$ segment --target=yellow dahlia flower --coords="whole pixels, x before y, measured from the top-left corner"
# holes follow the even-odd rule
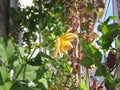
[[[62,57],[65,51],[66,54],[67,52],[67,51],[71,49],[72,47],[73,49],[73,46],[71,42],[76,38],[77,38],[77,35],[73,33],[66,33],[64,34],[60,37],[55,40],[55,44],[54,55],[55,59],[59,53],[60,57]]]

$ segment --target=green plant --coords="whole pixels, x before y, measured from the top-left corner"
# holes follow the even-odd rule
[[[119,54],[118,49],[113,48],[111,44],[112,44],[117,36],[117,46],[120,47],[120,36],[119,38],[120,24],[116,23],[109,24],[109,21],[116,18],[112,16],[105,21],[101,23],[98,27],[98,31],[102,33],[102,36],[98,38],[97,44],[99,45],[100,49],[98,49],[94,46],[91,43],[96,39],[97,35],[93,30],[93,26],[95,25],[95,20],[101,17],[103,13],[105,5],[103,1],[101,0],[90,2],[75,0],[77,1],[71,0],[72,1],[64,0],[55,0],[57,1],[49,0],[33,0],[33,6],[29,6],[22,8],[16,8],[18,9],[10,8],[10,15],[13,20],[14,24],[10,24],[9,29],[9,34],[14,38],[6,39],[0,38],[0,89],[7,90],[61,90],[65,89],[74,90],[87,90],[86,77],[88,76],[81,77],[80,68],[81,65],[88,69],[93,63],[97,67],[96,76],[104,76],[105,80],[104,81],[106,85],[109,90],[117,86],[120,80],[116,78],[116,72],[119,68],[119,62],[115,62],[115,64],[111,67],[107,66],[107,64],[101,64],[102,54],[100,51],[101,50],[104,52],[104,57],[106,62],[106,52],[109,50],[117,56],[117,61],[119,61]],[[22,30],[23,36],[22,40],[24,45],[22,46],[15,43],[14,32],[20,31],[18,30]],[[61,47],[62,54],[58,47],[56,52],[56,58],[61,53],[60,57],[53,59],[53,49],[58,46]],[[56,38],[58,38],[58,42],[56,46],[54,44]],[[66,34],[66,37],[62,34],[66,32],[70,34]],[[39,51],[39,48],[42,48],[44,52]],[[49,55],[45,53],[49,49]],[[114,75],[112,74],[112,70],[115,70]],[[58,37],[63,36],[61,40]],[[19,27],[15,26],[19,23]],[[63,52],[67,52],[64,56]],[[83,58],[79,56],[83,54]],[[78,56],[76,53],[78,49]],[[111,58],[109,58],[109,60],[114,60]],[[81,27],[80,31],[77,30]],[[38,38],[40,42],[38,44]],[[59,45],[59,40],[61,41]]]

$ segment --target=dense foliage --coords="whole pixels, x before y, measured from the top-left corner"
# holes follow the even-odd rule
[[[110,20],[114,20],[117,17],[111,16],[103,22],[99,22],[98,31],[102,33],[100,37],[94,32],[93,28],[97,20],[101,18],[105,7],[105,3],[101,0],[93,0],[87,3],[86,0],[80,0],[76,1],[72,0],[33,0],[33,5],[22,8],[10,8],[10,16],[13,21],[9,26],[10,38],[6,39],[0,38],[0,89],[5,90],[64,90],[86,90],[90,87],[86,83],[86,79],[87,75],[82,75],[84,74],[80,72],[80,68],[84,66],[84,68],[88,69],[94,64],[97,69],[95,75],[98,76],[103,76],[105,80],[101,83],[100,87],[104,83],[107,89],[110,90],[119,86],[120,79],[116,78],[119,67],[119,63],[120,55],[119,56],[120,39],[119,35],[120,29],[120,23],[113,23],[109,24]],[[20,31],[23,35],[22,39],[24,44],[22,46],[16,43],[15,33]],[[112,45],[113,41],[118,46],[115,49]],[[56,56],[54,59],[53,53],[55,49]],[[102,56],[104,59],[105,63],[101,63]],[[92,44],[97,42],[98,47]],[[106,53],[109,52],[108,57],[107,57]],[[97,89],[97,86],[92,87]],[[102,54],[103,51],[103,55]]]

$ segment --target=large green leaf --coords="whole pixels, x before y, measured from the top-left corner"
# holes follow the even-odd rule
[[[9,61],[12,56],[14,55],[15,51],[15,49],[11,39],[7,40],[5,40],[2,38],[0,38],[0,49],[1,53],[0,51],[0,57],[3,62],[5,62]]]
[[[3,62],[7,61],[7,57],[5,48],[4,41],[1,37],[0,40],[0,59],[3,61],[1,62],[5,61]]]
[[[90,68],[88,67],[94,64],[94,62],[88,58],[84,58],[84,59],[80,61],[80,64],[85,67]]]
[[[103,26],[104,26],[109,24],[110,20],[114,20],[118,17],[114,16],[110,16],[106,19],[107,20],[99,24],[98,28],[98,32],[99,31],[103,33],[103,28],[102,30]],[[106,32],[106,31],[105,30],[105,32]]]
[[[38,66],[34,66],[34,67],[30,65],[28,65],[24,66],[24,67],[18,78],[19,80],[23,80],[24,78],[24,80],[33,81],[36,77],[36,73],[37,75],[36,71],[39,67]]]
[[[102,55],[99,50],[95,48],[92,44],[89,43],[84,40],[80,39],[80,42],[82,46],[82,51],[85,56],[86,57],[82,60],[81,60],[80,64],[86,67],[87,69],[90,65],[94,64],[97,68],[98,69],[96,75],[99,75],[97,76],[101,75],[107,77],[105,76],[109,75],[109,73],[107,69],[104,65],[101,64]]]
[[[86,57],[82,60],[81,61],[81,65],[86,66],[84,67],[88,67],[93,64],[98,65],[102,64],[101,63],[102,54],[101,54],[99,50],[98,50],[92,45],[84,40],[80,39],[80,43],[82,46],[82,51],[85,56]]]
[[[10,88],[12,85],[12,83],[11,82],[7,82],[2,85],[0,85],[0,90],[10,90]]]
[[[24,57],[25,51],[24,53],[25,49],[25,48],[21,46],[16,47],[18,48],[19,53],[21,57]]]
[[[4,66],[0,66],[0,74],[2,75],[0,75],[2,79],[1,83],[2,82],[7,82],[5,81],[9,80],[9,74],[6,67]]]
[[[34,81],[36,84],[37,82],[37,87],[35,87],[39,89],[37,90],[41,89],[39,90],[46,90],[47,89],[49,85],[49,81],[52,76],[52,75],[51,71],[47,71],[49,70],[44,68],[38,68],[40,69],[36,70],[36,77]]]
[[[37,81],[43,77],[46,78],[48,76],[46,74],[50,75],[48,72],[48,70],[44,68],[37,68],[39,69],[35,70],[36,76],[34,80],[35,82],[39,82]]]

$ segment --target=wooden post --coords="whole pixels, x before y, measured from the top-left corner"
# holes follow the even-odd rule
[[[9,0],[0,0],[0,37],[7,38],[8,36],[8,29],[7,31],[8,28],[7,27],[9,19],[9,14],[8,10],[9,6]]]

